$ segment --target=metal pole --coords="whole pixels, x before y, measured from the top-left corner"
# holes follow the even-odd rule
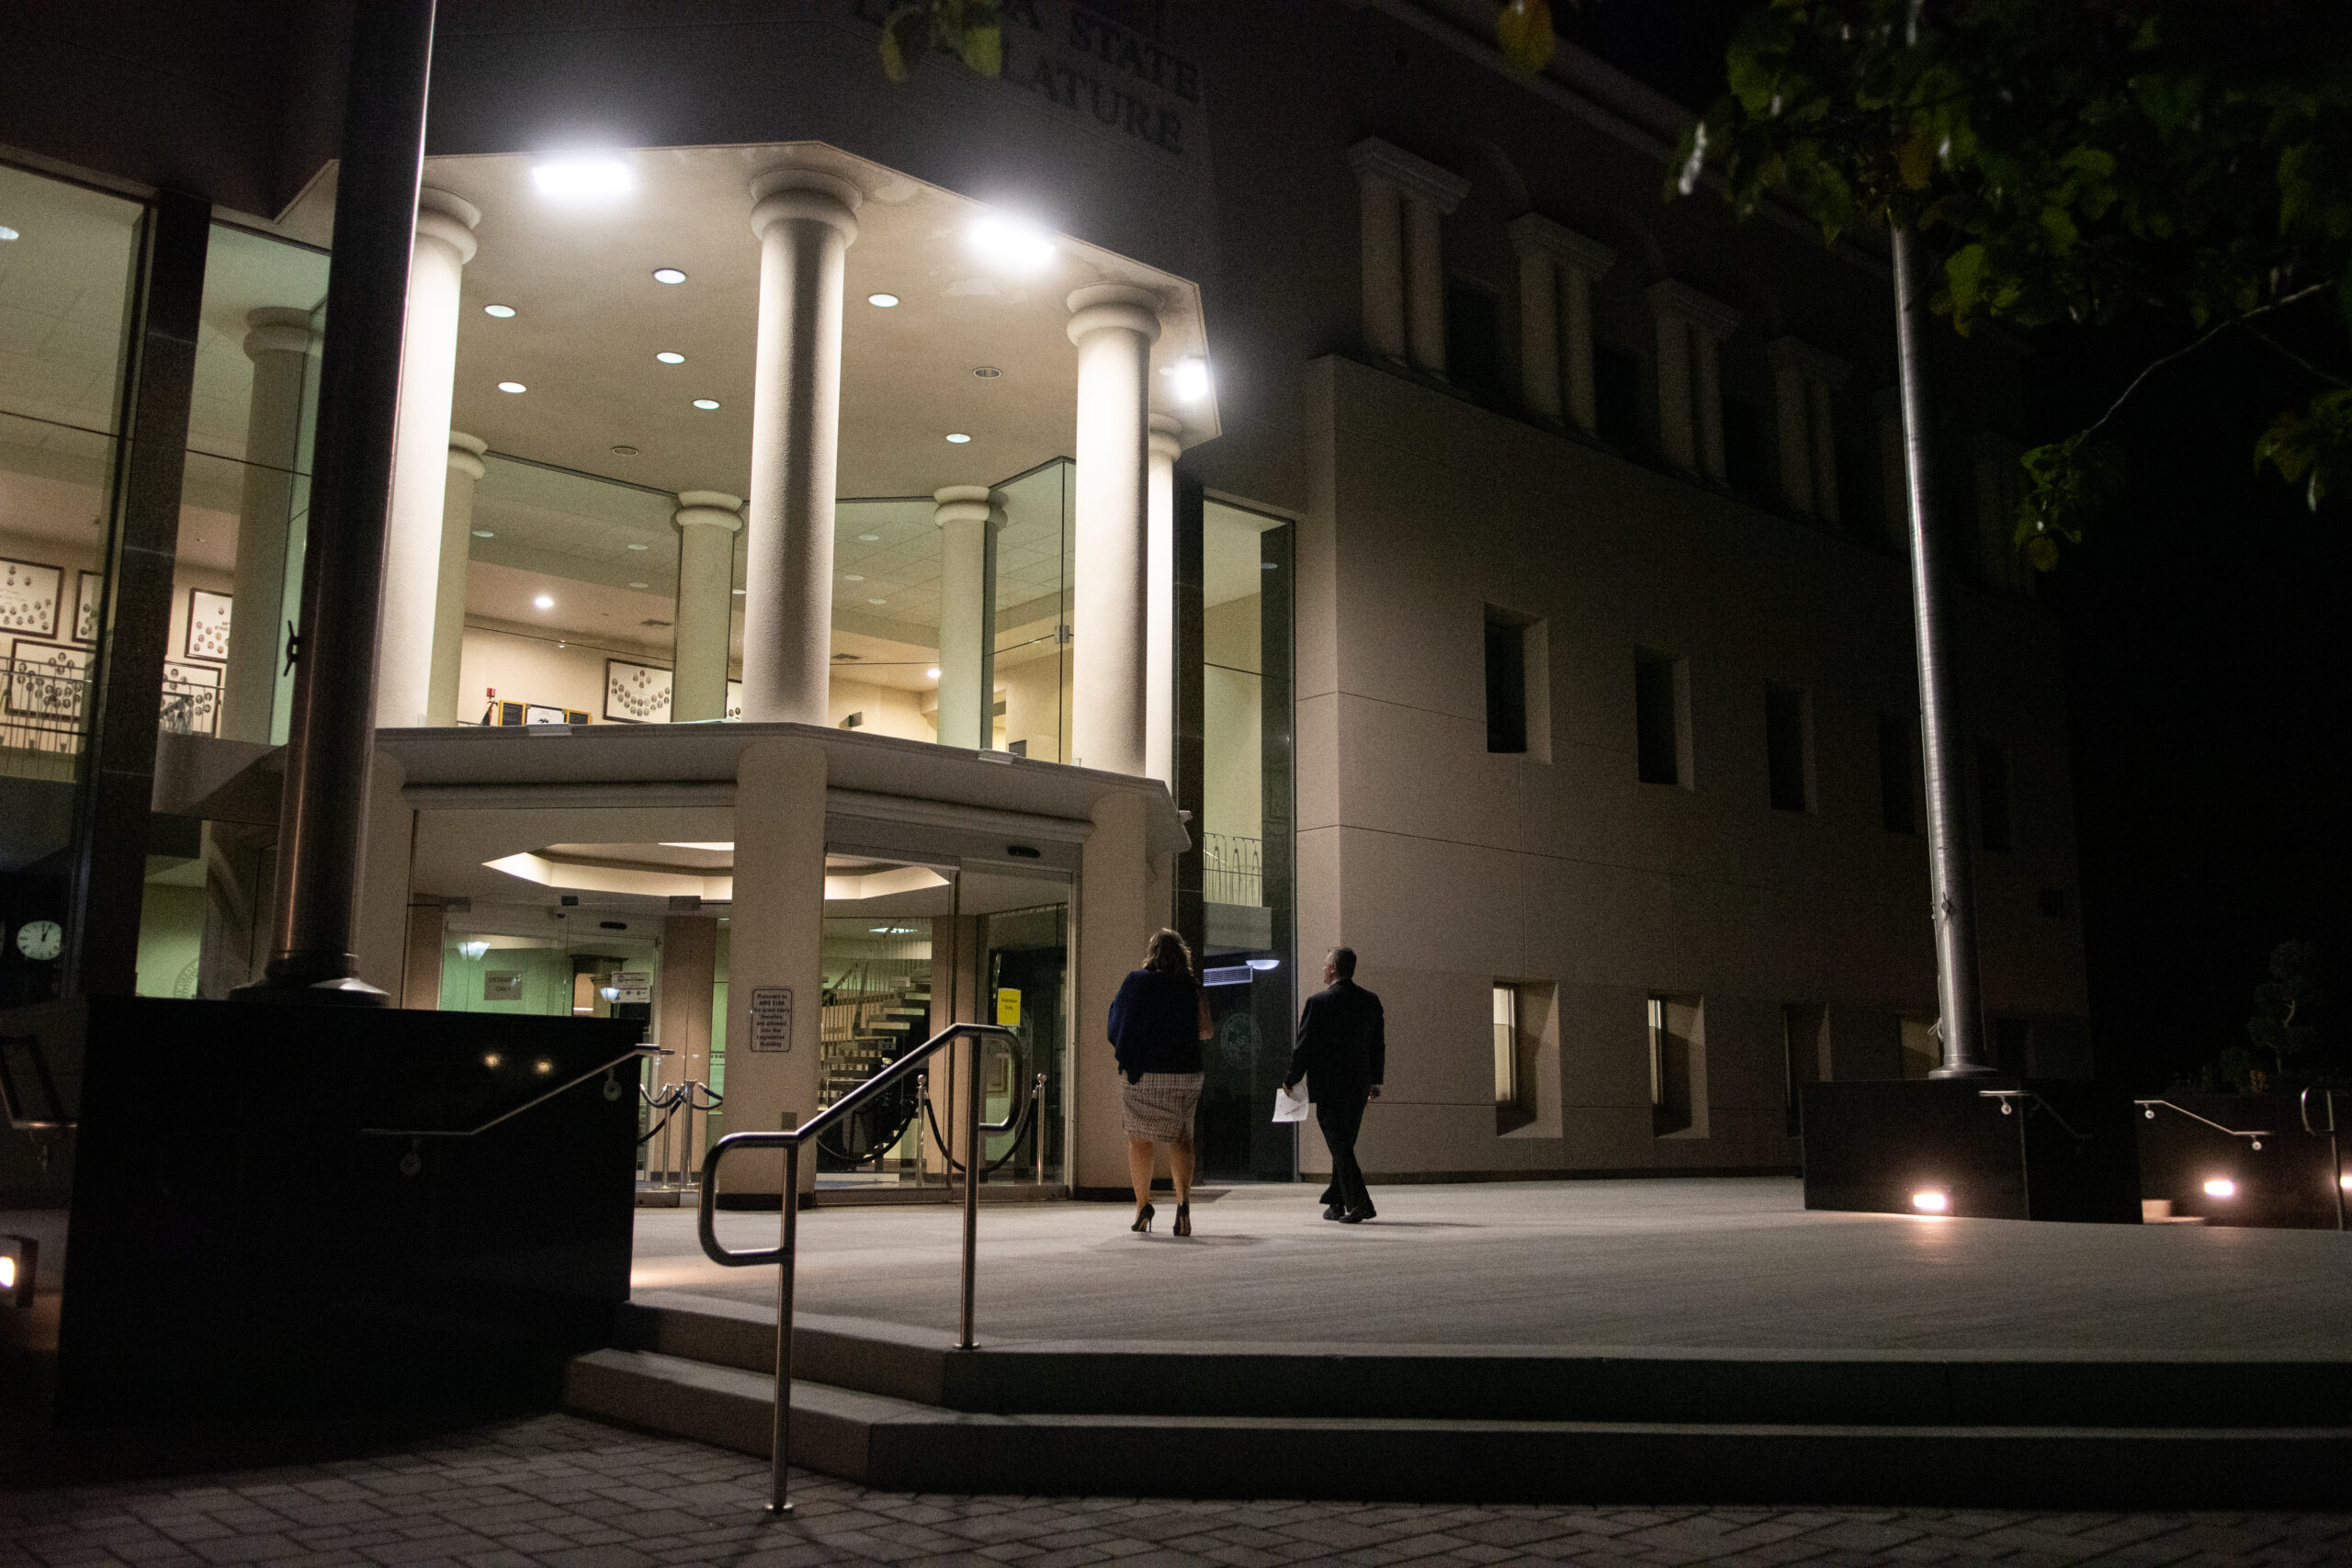
[[[407,288],[423,152],[435,0],[370,0],[355,7],[317,419],[309,535],[300,601],[301,630],[279,823],[273,951],[264,978],[233,993],[239,999],[389,1005],[384,993],[356,978],[356,907],[372,766],[377,652],[395,417],[399,399]]]
[[[782,1517],[794,1511],[786,1493],[790,1442],[790,1406],[795,1260],[797,1232],[798,1145],[797,1141],[786,1145],[781,1206],[779,1272],[770,1491],[766,1512]]]
[[[927,1165],[926,1125],[929,1116],[928,1073],[918,1073],[915,1079],[915,1173],[918,1190],[927,1186]]]
[[[977,1254],[978,1189],[984,1161],[980,1130],[982,1089],[981,1056],[986,1039],[972,1034],[968,1037],[968,1080],[966,1088],[965,1202],[962,1269],[961,1349],[974,1348],[974,1302]]]
[[[1973,892],[1962,802],[1962,750],[1942,544],[1937,528],[1932,413],[1925,339],[1929,293],[1922,245],[1911,229],[1896,225],[1892,231],[1895,275],[1900,383],[1908,480],[1908,523],[1923,734],[1933,915],[1939,974],[1941,1064],[1928,1075],[1939,1079],[1993,1075],[1983,1047],[1982,1006]]]
[[[1035,1180],[1041,1193],[1045,1186],[1046,1144],[1044,1099],[1047,1078],[1044,1072],[1035,1074],[1032,1111]]]

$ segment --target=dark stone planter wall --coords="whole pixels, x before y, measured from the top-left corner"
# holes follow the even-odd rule
[[[2174,1105],[2231,1129],[2265,1132],[2257,1151],[2247,1138],[2234,1137],[2163,1105],[2138,1122],[2138,1157],[2143,1197],[2171,1201],[2175,1216],[2195,1216],[2212,1225],[2267,1228],[2337,1228],[2338,1173],[2330,1138],[2305,1134],[2296,1096],[2284,1095],[2180,1094],[2165,1097]],[[2352,1134],[2352,1094],[2336,1093],[2336,1115]],[[2234,1196],[2218,1197],[2204,1192],[2205,1183],[2219,1179],[2234,1183]],[[2326,1115],[2314,1094],[2313,1122],[2324,1128]],[[2352,1154],[2352,1136],[2338,1136]]]

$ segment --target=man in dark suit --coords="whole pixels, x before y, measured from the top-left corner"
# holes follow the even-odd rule
[[[1326,988],[1307,999],[1299,1021],[1295,1046],[1283,1083],[1290,1090],[1305,1077],[1318,1125],[1332,1158],[1332,1180],[1322,1194],[1325,1219],[1357,1224],[1375,1215],[1354,1149],[1368,1100],[1380,1097],[1385,1073],[1385,1022],[1380,998],[1352,982],[1357,955],[1350,947],[1330,949],[1322,967]]]

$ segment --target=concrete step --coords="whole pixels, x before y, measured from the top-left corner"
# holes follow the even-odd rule
[[[2278,1361],[2232,1356],[2104,1355],[2091,1352],[1861,1352],[1238,1344],[1014,1343],[960,1352],[946,1333],[848,1317],[802,1314],[795,1319],[795,1372],[826,1384],[956,1411],[989,1414],[1519,1420],[2194,1428],[2352,1426],[2352,1361]],[[623,1309],[620,1344],[719,1366],[773,1374],[773,1309],[717,1298],[669,1294],[661,1304],[630,1303]]]
[[[884,1489],[958,1493],[1456,1500],[2145,1507],[2310,1506],[2330,1499],[2352,1453],[2352,1433],[2342,1429],[2235,1429],[1459,1420],[1363,1417],[977,1413],[796,1380],[791,1457],[796,1464]],[[567,1404],[580,1413],[760,1455],[769,1451],[772,1381],[755,1372],[647,1350],[606,1349],[576,1359],[568,1374]]]

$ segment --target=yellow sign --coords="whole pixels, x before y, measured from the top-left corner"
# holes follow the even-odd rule
[[[1020,1026],[1022,994],[1018,989],[1001,988],[996,992],[996,1022],[1001,1026],[1015,1028]]]

